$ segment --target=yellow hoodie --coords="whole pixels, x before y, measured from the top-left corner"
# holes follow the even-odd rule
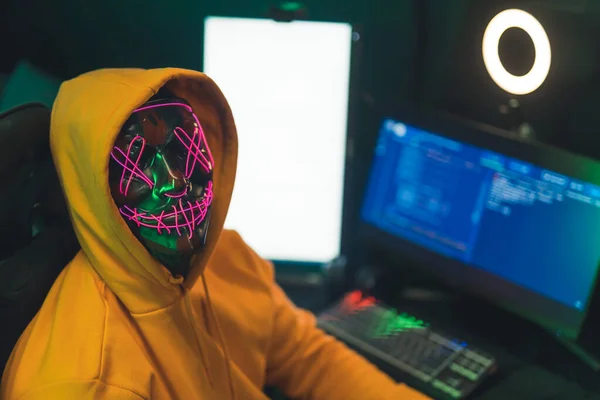
[[[423,399],[422,395],[394,382],[347,348],[316,328],[314,317],[294,306],[275,283],[271,265],[257,256],[236,233],[222,230],[232,191],[236,168],[237,146],[236,131],[229,106],[217,86],[201,72],[167,68],[152,70],[129,69],[101,70],[85,74],[63,84],[53,109],[51,129],[51,147],[70,210],[72,221],[82,249],[63,271],[52,287],[41,309],[22,335],[11,356],[2,379],[0,400],[88,400],[112,399],[252,400],[267,399],[261,390],[265,384],[278,385],[292,398],[332,400]],[[108,184],[109,155],[118,132],[130,114],[164,86],[176,95],[189,101],[203,126],[215,160],[214,182],[215,192],[208,241],[204,251],[194,259],[192,272],[186,280],[175,278],[151,256],[132,234],[112,201]],[[212,286],[212,299],[207,289],[207,282]]]

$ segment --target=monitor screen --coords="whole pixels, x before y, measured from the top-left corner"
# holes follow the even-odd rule
[[[510,302],[511,307],[551,327],[576,331],[583,320],[584,312],[594,285],[600,254],[600,187],[495,151],[484,149],[390,119],[383,121],[362,213],[364,221],[390,234],[460,263],[463,271],[480,278],[469,281],[473,290],[487,293],[495,302]],[[432,262],[431,268],[444,269],[445,262]]]
[[[341,243],[342,208],[346,151],[352,33],[350,24],[299,21],[284,23],[266,19],[253,19],[208,17],[205,22],[204,55],[204,72],[217,83],[230,103],[236,123],[239,137],[239,159],[234,193],[225,227],[237,230],[260,255],[268,259],[303,262],[325,262],[339,255]]]

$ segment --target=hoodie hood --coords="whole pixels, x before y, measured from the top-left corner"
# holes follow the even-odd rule
[[[202,274],[221,233],[232,194],[237,160],[237,134],[229,105],[215,83],[203,73],[182,69],[167,68],[153,70],[131,69],[105,69],[84,74],[62,84],[53,108],[50,139],[53,156],[68,204],[74,228],[84,253],[100,277],[132,314],[146,313],[167,307],[182,295],[182,290],[190,289]],[[215,161],[213,176],[214,196],[206,245],[194,258],[188,278],[174,278],[167,269],[154,259],[133,234],[120,215],[111,195],[108,179],[108,169],[110,153],[121,128],[133,111],[157,93],[164,86],[176,96],[187,100],[201,123]]]

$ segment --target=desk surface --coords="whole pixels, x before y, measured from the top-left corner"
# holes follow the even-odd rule
[[[600,400],[600,380],[598,374],[582,363],[560,343],[538,327],[508,313],[479,302],[473,302],[463,298],[449,297],[442,301],[428,302],[407,300],[403,298],[391,298],[395,306],[428,319],[443,329],[463,338],[477,346],[489,351],[498,358],[499,372],[485,381],[481,388],[473,394],[473,399],[488,400],[534,400],[538,399],[553,400]],[[317,313],[327,306],[327,297],[324,288],[284,288],[296,304]]]

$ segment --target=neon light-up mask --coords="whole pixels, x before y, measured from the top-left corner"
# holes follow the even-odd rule
[[[210,209],[213,198],[213,183],[212,179],[214,162],[201,125],[188,103],[178,98],[150,100],[132,113],[116,139],[109,164],[109,182],[113,198],[121,214],[134,234],[152,255],[175,275],[186,276],[192,255],[205,245],[210,216]]]

